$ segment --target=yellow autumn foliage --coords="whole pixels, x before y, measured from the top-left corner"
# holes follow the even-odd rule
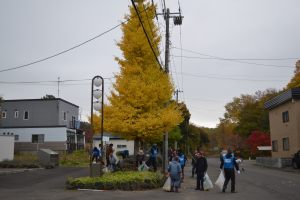
[[[133,8],[130,8],[130,14],[124,17],[131,20],[122,25],[123,36],[118,45],[123,53],[123,58],[115,58],[120,66],[120,73],[116,75],[116,81],[113,85],[114,89],[109,97],[109,103],[104,106],[104,127],[106,131],[112,132],[118,134],[127,139],[143,140],[145,141],[162,139],[162,135],[166,132],[171,130],[182,121],[181,112],[175,103],[170,103],[174,89],[169,77],[159,66],[148,43],[139,21]],[[157,55],[159,55],[158,46],[160,40],[155,23],[153,22],[154,16],[154,7],[150,4],[140,0],[137,5],[149,36]]]

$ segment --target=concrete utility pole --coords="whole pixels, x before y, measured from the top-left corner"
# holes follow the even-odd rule
[[[170,13],[169,9],[164,8],[163,11],[163,13],[157,15],[163,15],[166,23],[166,28],[165,55],[165,72],[168,73],[169,73],[169,51],[170,41],[169,36],[170,38],[169,31],[169,19],[172,18],[173,18],[175,26],[176,25],[181,25],[182,23],[183,16],[181,16],[180,8],[178,13]],[[163,157],[163,172],[167,172],[168,162],[168,133],[166,132],[164,136],[164,140]]]
[[[176,97],[176,101],[178,104],[178,93],[183,92],[183,91],[176,89],[174,93],[175,93]],[[177,149],[178,148],[178,144],[176,140],[174,143],[174,148]]]
[[[178,93],[183,92],[183,91],[177,89],[174,93],[175,93],[176,97],[176,101],[178,104]]]
[[[57,81],[58,85],[58,94],[57,98],[59,98],[60,90],[60,77],[58,77],[58,83]]]

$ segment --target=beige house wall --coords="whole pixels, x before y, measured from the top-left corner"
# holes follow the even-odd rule
[[[291,100],[269,111],[270,128],[271,136],[271,141],[277,140],[278,144],[278,151],[276,152],[272,151],[272,157],[278,158],[291,157],[296,151],[300,149],[300,100]],[[289,138],[289,150],[283,150],[283,138]],[[283,122],[282,115],[284,111],[288,111],[289,115],[289,122]]]

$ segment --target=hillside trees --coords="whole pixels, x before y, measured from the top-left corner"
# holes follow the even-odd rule
[[[115,75],[116,81],[113,85],[113,90],[108,98],[109,102],[104,108],[104,126],[105,130],[118,134],[125,138],[140,141],[157,141],[162,140],[162,135],[166,132],[171,130],[182,121],[181,112],[176,103],[170,101],[174,90],[169,77],[159,66],[148,43],[140,23],[136,15],[134,8],[130,6],[130,14],[124,17],[128,22],[122,25],[123,36],[120,42],[117,44],[123,53],[123,58],[116,57],[116,60],[120,66],[120,73]],[[158,29],[153,20],[155,15],[155,9],[153,5],[142,0],[137,0],[136,4],[145,27],[155,51],[156,55],[159,55],[158,46],[160,41],[160,37],[158,33]]]
[[[287,89],[298,87],[299,89],[300,85],[300,61],[299,59],[296,63],[295,68],[296,68],[294,72],[294,76],[287,85]]]
[[[221,120],[221,124],[226,121],[227,125],[228,123],[232,123],[234,127],[232,131],[237,134],[243,137],[248,137],[252,131],[256,130],[260,130],[264,132],[269,132],[269,126],[268,111],[264,107],[264,103],[268,100],[277,95],[278,94],[277,90],[269,89],[264,91],[258,91],[253,95],[242,95],[239,97],[235,97],[233,101],[229,103],[225,106],[226,111],[224,115],[224,121]]]
[[[258,91],[253,95],[242,95],[239,97],[235,97],[232,102],[226,103],[225,109],[224,118],[220,119],[220,122],[217,126],[215,132],[218,148],[226,148],[230,147],[235,149],[246,150],[250,147],[247,141],[252,133],[256,131],[261,132],[268,134],[270,130],[269,126],[269,122],[268,111],[264,107],[265,102],[269,100],[278,95],[278,91],[274,89],[268,89],[264,91]]]

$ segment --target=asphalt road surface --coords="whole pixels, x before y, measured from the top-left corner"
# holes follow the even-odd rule
[[[202,191],[194,190],[196,179],[191,178],[191,168],[188,164],[185,171],[185,179],[179,193],[173,193],[165,192],[159,189],[144,191],[75,191],[65,190],[64,186],[67,177],[75,177],[88,176],[89,172],[87,168],[65,168],[61,167],[53,169],[40,169],[18,173],[4,174],[0,174],[0,200],[77,200],[108,199],[141,200],[156,199],[189,200],[199,199],[212,200],[300,200],[300,170],[279,170],[260,167],[255,165],[253,161],[245,161],[245,172],[236,175],[236,189],[238,193],[230,194],[230,182],[226,194],[222,193],[216,187],[209,191]],[[208,173],[214,183],[218,175],[219,162],[218,159],[208,159],[209,164]]]

